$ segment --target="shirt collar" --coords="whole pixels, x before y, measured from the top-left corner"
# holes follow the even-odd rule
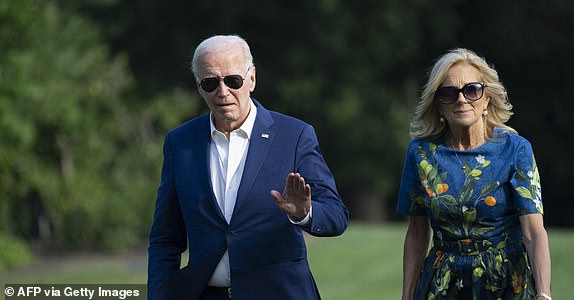
[[[240,131],[244,132],[247,136],[247,139],[250,139],[254,125],[257,113],[257,108],[253,101],[250,98],[250,111],[246,119],[240,127],[241,128],[239,128],[233,131]],[[213,116],[211,112],[210,113],[209,117],[210,123],[210,131],[212,136],[218,132],[219,132],[215,127],[213,120]]]

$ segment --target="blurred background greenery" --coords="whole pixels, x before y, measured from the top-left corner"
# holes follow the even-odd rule
[[[1,0],[0,11],[0,271],[21,265],[38,255],[92,251],[118,253],[145,247],[150,226],[162,159],[162,140],[167,130],[208,110],[195,90],[189,63],[195,45],[213,34],[239,34],[249,42],[257,65],[258,84],[254,96],[268,108],[299,117],[315,126],[324,155],[337,180],[339,190],[351,212],[352,222],[390,223],[403,221],[394,211],[410,119],[427,71],[434,59],[453,47],[466,47],[485,57],[498,70],[516,112],[509,124],[532,142],[541,174],[547,228],[574,227],[572,196],[568,187],[574,178],[568,160],[574,149],[574,71],[574,17],[574,2],[567,0],[531,1],[397,0],[373,1],[316,0],[216,2],[203,0],[139,1],[101,0],[66,1],[44,0]]]

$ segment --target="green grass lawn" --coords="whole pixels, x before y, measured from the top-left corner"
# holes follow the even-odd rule
[[[334,238],[308,238],[308,251],[309,261],[323,299],[400,299],[402,279],[402,254],[404,234],[406,227],[399,225],[365,225],[352,223],[344,235]]]
[[[353,222],[343,236],[332,238],[308,238],[308,254],[311,267],[323,298],[327,300],[368,299],[400,299],[402,276],[402,246],[406,228],[404,224],[383,224],[371,225]],[[39,258],[31,265],[0,275],[0,283],[43,283],[56,284],[89,283],[103,284],[110,283],[146,283],[146,255],[144,250],[130,255],[105,256],[99,255],[76,255],[65,258]],[[571,280],[574,276],[574,230],[549,229],[552,260],[552,276],[553,298],[558,299],[572,299],[574,295],[574,285]]]

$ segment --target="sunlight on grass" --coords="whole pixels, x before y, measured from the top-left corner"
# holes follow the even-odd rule
[[[12,283],[59,284],[141,284],[146,283],[147,278],[146,267],[146,257],[144,251],[131,252],[133,253],[113,256],[96,254],[77,254],[64,257],[54,257],[38,258],[31,264],[21,268],[0,275],[0,284]]]
[[[375,226],[353,223],[344,235],[334,238],[309,238],[308,253],[310,264],[321,293],[324,299],[399,299],[401,294],[402,268],[402,243],[405,227],[401,225],[389,225]]]
[[[402,223],[368,224],[353,222],[343,236],[331,238],[318,238],[307,236],[309,262],[323,299],[330,300],[341,300],[356,299],[360,300],[379,299],[400,299],[402,279],[402,251],[406,224]],[[54,284],[87,283],[103,284],[110,283],[137,283],[142,284],[146,282],[146,258],[145,249],[130,255],[109,256],[97,255],[76,255],[63,259],[49,259],[45,261],[37,261],[30,265],[19,269],[10,271],[0,275],[0,283],[49,283]],[[569,299],[574,292],[574,287],[571,283],[572,273],[574,269],[574,229],[549,229],[552,258],[552,276],[553,298],[558,299]]]

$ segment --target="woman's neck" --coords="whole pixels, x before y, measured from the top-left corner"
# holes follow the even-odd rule
[[[458,150],[471,150],[476,148],[480,146],[486,142],[486,138],[482,129],[478,129],[472,130],[472,128],[468,128],[466,129],[454,130],[450,129],[445,136],[445,142],[447,146],[453,149]]]

